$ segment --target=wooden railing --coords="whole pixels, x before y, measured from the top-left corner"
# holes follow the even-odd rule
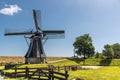
[[[57,66],[57,67],[52,65],[48,67],[51,67],[55,70],[59,72],[62,70],[66,70],[64,71],[68,70],[67,71],[73,70],[72,71],[84,69],[80,66],[82,65],[76,65],[64,66]]]
[[[22,77],[30,79],[34,79],[45,80],[55,80],[53,79],[62,80],[68,80],[68,77],[69,75],[67,70],[64,70],[64,73],[59,71],[58,72],[59,69],[58,67],[58,70],[55,70],[56,69],[52,66],[48,66],[50,67],[40,68],[27,68],[29,67],[23,68],[16,68],[18,67],[13,68],[14,72],[10,73],[7,72],[3,74],[5,75],[5,76],[13,78],[17,78]]]

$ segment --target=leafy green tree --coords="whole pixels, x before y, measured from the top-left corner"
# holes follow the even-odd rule
[[[75,43],[74,41],[73,45],[77,54],[81,56],[82,55],[83,55],[85,59],[85,57],[90,57],[94,55],[95,51],[94,52],[95,49],[92,43],[92,40],[90,36],[88,35],[90,34],[84,34],[84,35],[77,37]]]
[[[120,44],[118,43],[114,44],[113,43],[112,47],[114,51],[114,58],[120,58]]]
[[[103,54],[106,56],[108,57],[106,58],[112,59],[114,56],[114,51],[111,45],[108,44],[104,46]]]
[[[95,59],[96,58],[105,59],[106,57],[103,53],[97,52],[94,54]]]
[[[100,57],[100,53],[98,52],[97,51],[94,55],[95,58],[99,58]]]
[[[108,44],[104,46],[103,54],[106,56],[108,57],[106,58],[120,58],[120,44],[118,43],[117,43],[110,45]]]

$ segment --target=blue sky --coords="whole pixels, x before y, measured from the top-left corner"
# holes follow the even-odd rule
[[[34,28],[34,26],[32,14],[32,10],[34,9],[41,10],[42,22],[42,28],[45,29],[49,29],[54,30],[52,29],[59,30],[57,29],[65,30],[65,39],[54,39],[48,40],[44,46],[45,51],[48,57],[49,56],[72,56],[73,54],[73,41],[74,43],[76,37],[80,36],[87,33],[88,34],[92,37],[93,43],[96,49],[96,51],[101,52],[105,44],[109,44],[120,43],[120,4],[119,6],[120,2],[119,0],[0,0],[0,50],[0,56],[23,56],[26,54],[28,47],[25,40],[23,36],[4,36],[4,31],[6,28],[13,29],[25,30]],[[3,11],[7,9],[7,11]]]

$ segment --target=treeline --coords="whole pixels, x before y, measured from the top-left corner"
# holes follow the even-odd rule
[[[102,53],[97,52],[95,55],[95,57],[105,58],[112,59],[120,59],[120,44],[118,43],[116,43],[111,45],[109,44],[104,45],[104,50],[102,50]]]
[[[104,45],[104,50],[103,48],[102,53],[96,52],[95,53],[95,48],[92,43],[92,38],[88,35],[90,34],[84,34],[84,35],[77,37],[74,43],[73,42],[74,49],[74,53],[78,56],[83,56],[85,58],[93,57],[97,58],[101,58],[116,59],[120,59],[120,44],[119,43],[111,44],[113,45],[108,44]]]

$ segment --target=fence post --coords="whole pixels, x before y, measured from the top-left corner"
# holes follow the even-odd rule
[[[65,80],[68,80],[68,76],[69,76],[67,69],[65,72]]]
[[[71,68],[69,65],[69,70],[70,72],[70,68]]]
[[[66,71],[66,66],[64,66],[64,70]]]
[[[17,67],[15,67],[15,78],[17,78]]]
[[[54,80],[54,74],[53,67],[51,66],[49,66],[49,80]]]
[[[25,78],[28,78],[29,76],[29,69],[26,65],[25,71],[26,73],[25,74]]]
[[[50,66],[48,67],[49,73],[49,80],[51,80],[51,70]]]
[[[60,72],[60,66],[58,66],[58,72]]]
[[[51,74],[52,80],[54,80],[54,72],[52,67],[51,72]]]
[[[42,69],[38,69],[39,75],[39,80],[40,78],[40,70]]]

